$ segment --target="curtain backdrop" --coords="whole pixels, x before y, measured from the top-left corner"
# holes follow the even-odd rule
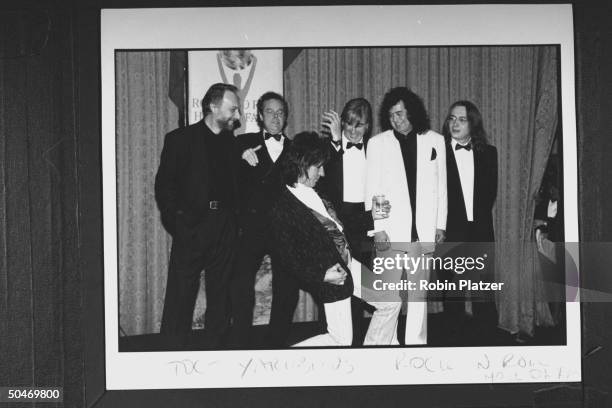
[[[540,183],[557,124],[557,78],[558,52],[555,46],[531,46],[505,47],[470,47],[305,49],[285,71],[285,92],[290,108],[288,131],[292,134],[304,130],[320,130],[321,113],[329,108],[340,112],[345,102],[354,97],[365,97],[370,101],[375,112],[374,134],[380,130],[377,114],[384,93],[392,87],[405,85],[411,88],[424,99],[434,130],[440,131],[449,106],[457,99],[469,99],[479,106],[491,143],[499,149],[499,184],[496,208],[494,212],[496,237],[498,243],[495,272],[497,280],[505,283],[506,290],[497,298],[500,326],[512,332],[522,331],[531,335],[535,325],[552,323],[547,305],[536,301],[539,292],[537,258],[533,245],[523,245],[519,243],[533,241],[532,233],[534,197]]]
[[[125,334],[130,335],[158,332],[162,315],[171,238],[162,227],[154,196],[154,180],[163,144],[163,136],[175,127],[178,119],[178,110],[168,99],[169,52],[118,52],[116,56],[116,132],[118,219],[118,253],[120,324]]]
[[[470,99],[480,108],[491,143],[499,149],[499,180],[498,197],[494,213],[497,242],[496,278],[505,283],[505,290],[497,299],[501,327],[513,332],[533,333],[534,326],[552,324],[547,304],[537,301],[539,293],[537,255],[533,245],[520,245],[532,241],[534,199],[544,171],[557,123],[557,82],[558,52],[555,46],[522,46],[518,47],[476,47],[304,49],[285,70],[285,94],[290,106],[288,129],[289,136],[301,130],[320,130],[320,116],[323,111],[333,109],[340,112],[347,99],[363,96],[371,102],[375,112],[374,133],[380,131],[377,112],[384,93],[393,86],[407,85],[423,97],[431,119],[433,129],[439,131],[450,104],[457,99]],[[127,335],[158,332],[163,307],[170,239],[160,223],[153,192],[154,179],[165,133],[177,126],[178,110],[168,97],[169,52],[128,52],[116,54],[118,224],[120,292],[120,324]],[[265,314],[269,300],[269,262],[264,262],[259,274],[257,314]],[[316,308],[310,298],[303,294],[295,318],[299,321],[316,319]],[[194,325],[201,325],[205,301],[202,291],[196,306]]]

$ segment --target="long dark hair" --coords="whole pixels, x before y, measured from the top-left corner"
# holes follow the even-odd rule
[[[312,166],[319,166],[323,165],[329,160],[330,154],[328,148],[329,141],[320,137],[316,132],[306,132],[299,133],[295,136],[286,153],[282,156],[281,169],[282,178],[284,183],[291,186],[295,185],[299,177],[307,174],[307,170]]]
[[[442,133],[447,143],[451,142],[452,138],[449,125],[449,118],[452,111],[455,107],[460,106],[465,107],[466,111],[472,145],[475,150],[482,151],[488,143],[486,131],[485,131],[481,114],[476,105],[469,101],[465,100],[460,100],[453,103],[450,107],[442,128]]]

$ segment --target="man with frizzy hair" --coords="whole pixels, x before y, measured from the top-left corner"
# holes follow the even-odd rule
[[[433,252],[436,243],[444,241],[445,237],[447,211],[446,152],[443,136],[430,129],[430,122],[422,99],[406,87],[395,87],[385,94],[380,111],[380,121],[383,132],[372,137],[368,143],[366,185],[366,209],[372,209],[372,198],[382,196],[392,206],[388,217],[375,220],[373,233],[379,256],[386,257],[401,252],[416,257]],[[405,337],[405,344],[427,344],[427,305],[425,292],[408,291],[408,302]],[[429,269],[421,268],[408,277],[412,280],[417,281],[429,278]],[[401,279],[401,269],[385,273],[396,273],[395,279]]]
[[[402,304],[376,298],[376,293],[361,289],[361,275],[370,275],[369,271],[352,255],[350,246],[344,233],[345,227],[339,219],[331,203],[319,195],[315,189],[317,183],[325,175],[324,166],[330,157],[327,142],[313,132],[302,132],[295,136],[294,140],[283,160],[281,168],[285,185],[270,211],[270,225],[273,242],[273,261],[282,268],[286,279],[294,281],[299,287],[308,291],[325,309],[327,331],[293,345],[299,347],[350,346],[353,340],[353,330],[351,318],[351,296],[365,296],[375,309],[365,336],[364,345],[396,345],[397,320]]]

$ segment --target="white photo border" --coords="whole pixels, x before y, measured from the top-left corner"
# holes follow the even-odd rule
[[[281,7],[130,9],[104,9],[101,13],[102,166],[104,254],[106,385],[108,390],[133,389],[163,389],[292,386],[319,386],[552,382],[581,382],[580,303],[567,302],[567,343],[563,346],[505,347],[437,348],[413,348],[264,350],[119,353],[118,337],[117,206],[115,144],[115,51],[130,49],[185,49],[392,46],[538,45],[560,45],[565,223],[565,240],[578,243],[577,168],[573,16],[571,5],[549,5],[321,6]],[[343,29],[361,21],[358,37]]]

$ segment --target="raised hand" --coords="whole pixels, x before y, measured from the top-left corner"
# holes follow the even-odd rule
[[[330,132],[332,136],[332,140],[337,141],[341,140],[341,122],[340,117],[337,112],[331,110],[322,114],[321,126],[327,128]]]

